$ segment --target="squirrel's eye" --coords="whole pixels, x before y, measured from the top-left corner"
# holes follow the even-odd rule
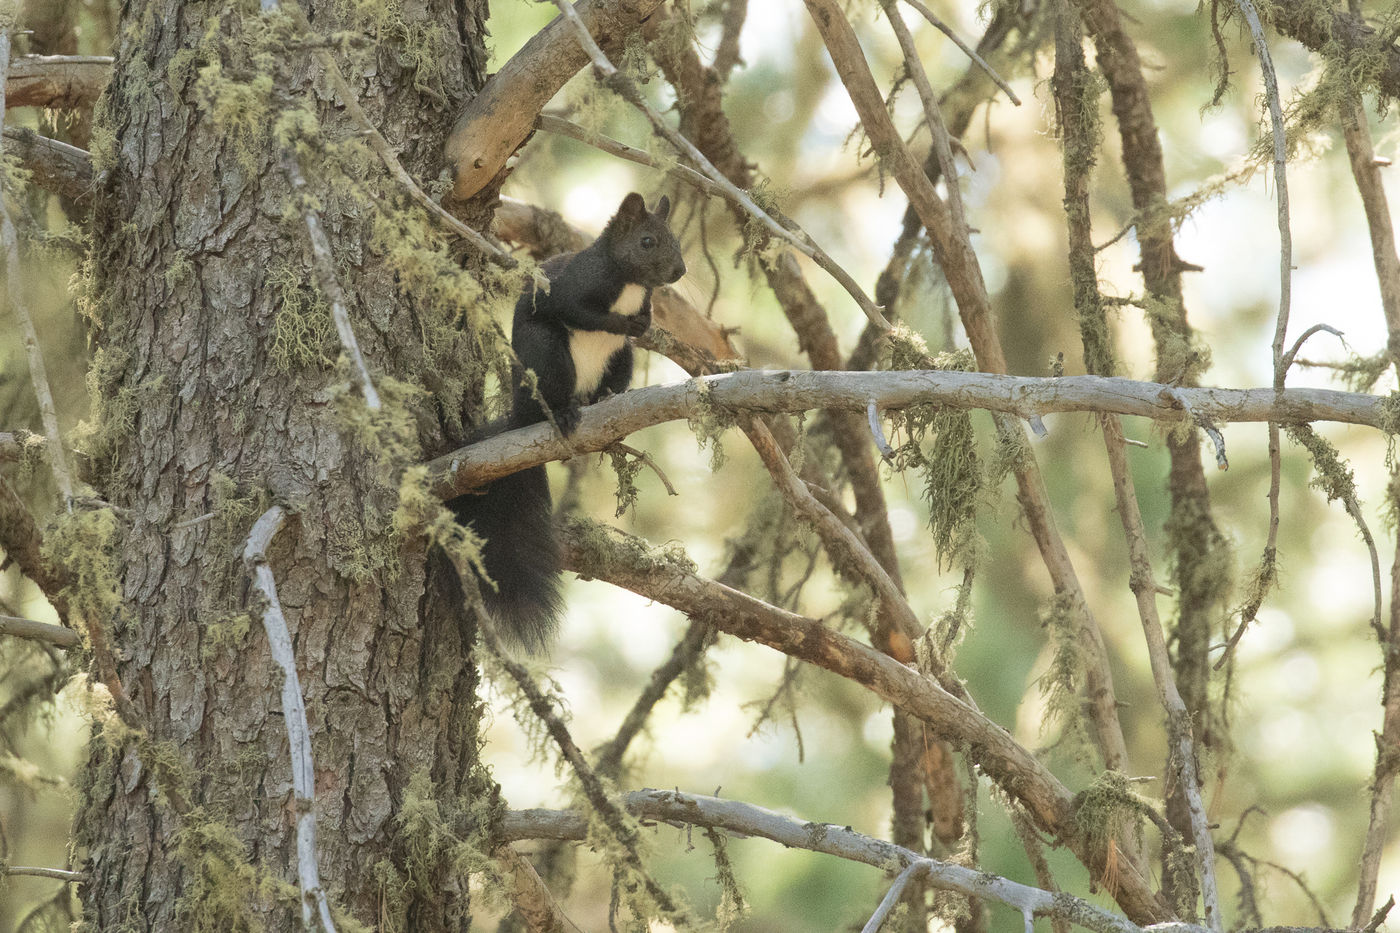
[[[653,248],[656,243],[655,238],[649,235],[641,237],[640,244],[643,249],[649,250]]]

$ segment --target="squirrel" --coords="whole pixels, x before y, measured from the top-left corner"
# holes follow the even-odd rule
[[[652,290],[680,279],[687,271],[677,239],[669,228],[670,199],[662,196],[653,211],[648,211],[641,194],[629,192],[598,238],[585,249],[552,257],[540,266],[551,285],[546,293],[529,283],[515,305],[511,343],[518,361],[512,368],[512,403],[509,417],[490,434],[551,419],[565,437],[577,428],[581,406],[627,390],[633,371],[633,350],[627,338],[643,334],[650,327]],[[560,557],[545,466],[540,465],[497,479],[482,490],[457,496],[445,503],[460,524],[470,527],[483,541],[481,563],[489,580],[479,581],[484,606],[509,637],[528,650],[541,650],[549,644],[563,608],[560,586]],[[533,371],[533,385],[525,370]]]

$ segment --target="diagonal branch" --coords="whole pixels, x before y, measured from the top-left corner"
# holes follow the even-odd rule
[[[977,709],[944,689],[936,680],[819,623],[695,574],[686,561],[668,560],[650,553],[643,542],[615,529],[603,529],[591,523],[572,522],[564,532],[564,567],[603,580],[708,621],[727,634],[765,645],[854,681],[909,714],[929,724],[933,733],[962,747],[988,777],[1021,803],[1039,827],[1061,839],[1085,865],[1101,868],[1105,859],[1104,844],[1091,841],[1075,827],[1075,798],[1043,763]],[[1130,917],[1148,922],[1167,919],[1163,909],[1137,873],[1125,873],[1115,897]]]
[[[612,90],[645,115],[656,133],[699,167],[702,172],[725,191],[728,197],[741,205],[747,214],[755,219],[771,233],[811,259],[837,281],[857,303],[871,323],[888,331],[890,326],[874,303],[846,270],[834,262],[810,236],[799,229],[790,229],[780,224],[764,210],[744,191],[728,180],[692,142],[671,127],[644,98],[631,79],[617,70],[591,36],[587,26],[567,0],[554,0],[565,18],[572,24],[576,38],[588,53],[600,82]]]
[[[955,302],[980,370],[992,373],[1007,373],[1007,363],[995,326],[982,272],[965,224],[958,224],[892,122],[855,33],[836,0],[804,0],[882,165],[893,175],[928,232],[933,249]],[[1023,451],[1016,461],[1015,473],[1022,510],[1058,594],[1067,600],[1091,661],[1086,665],[1088,713],[1101,754],[1109,769],[1127,768],[1127,751],[1119,719],[1107,651],[1068,552],[1051,512],[1044,480],[1033,452],[1026,445],[1023,429],[1012,418],[997,418],[998,433]]]
[[[449,164],[454,166],[452,199],[465,201],[490,184],[506,167],[507,161],[531,135],[536,117],[551,98],[590,60],[577,41],[563,15],[550,22],[492,76],[459,115],[444,149]],[[600,37],[603,46],[620,49],[624,40],[661,5],[661,0],[579,0],[574,9],[592,33]]]

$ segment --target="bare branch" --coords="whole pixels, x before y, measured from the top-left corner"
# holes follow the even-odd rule
[[[1335,336],[1345,344],[1345,340],[1343,332],[1332,326],[1324,323],[1313,324],[1297,338],[1282,360],[1282,365],[1285,371],[1291,367],[1306,340],[1315,334],[1324,331]]]
[[[291,188],[306,227],[311,250],[311,264],[322,291],[330,303],[331,315],[343,348],[360,381],[360,386],[367,408],[371,411],[379,411],[381,404],[349,318],[344,292],[335,271],[335,264],[329,240],[325,232],[318,212],[313,206],[292,145],[288,144],[281,152],[281,166]]]
[[[722,188],[773,235],[783,240],[815,262],[836,280],[854,299],[871,323],[888,331],[891,325],[883,316],[880,309],[864,292],[849,273],[833,261],[811,237],[799,229],[789,229],[780,224],[714,166],[696,146],[669,125],[643,97],[630,79],[616,69],[594,40],[585,24],[568,0],[554,0],[565,17],[572,25],[575,35],[591,59],[599,80],[646,116],[656,132],[699,167],[708,177]]]
[[[266,553],[284,518],[284,508],[275,505],[260,516],[250,532],[243,553],[243,561],[265,603],[262,619],[272,657],[283,672],[282,695],[283,717],[287,728],[297,823],[297,854],[298,878],[302,895],[302,923],[309,930],[317,922],[326,933],[336,933],[326,894],[320,882],[316,836],[315,797],[315,775],[307,716],[299,682],[295,652],[277,593],[275,581]]]
[[[4,94],[5,108],[29,106],[58,110],[91,108],[110,77],[113,59],[108,56],[44,55],[25,55],[17,58],[10,64]]]
[[[925,857],[909,849],[836,825],[793,818],[749,803],[675,791],[647,790],[630,792],[621,798],[626,809],[639,819],[682,826],[700,826],[722,830],[738,836],[770,839],[786,847],[821,853],[887,870],[892,866],[923,871],[934,887],[1003,903],[1034,916],[1062,917],[1088,929],[1105,933],[1141,933],[1143,928],[1088,902],[1067,894],[1045,891],[959,865]],[[574,811],[527,810],[506,812],[501,824],[501,836],[508,841],[536,838],[584,840],[588,822],[584,814]],[[1179,923],[1170,925],[1172,933],[1203,933],[1204,927]]]
[[[496,478],[542,462],[599,450],[635,431],[667,421],[692,418],[715,409],[790,413],[819,408],[864,412],[871,398],[883,409],[897,409],[921,402],[963,409],[980,408],[1021,417],[1058,412],[1108,412],[1174,423],[1183,416],[1173,397],[1186,398],[1194,412],[1219,422],[1260,422],[1297,423],[1328,421],[1381,427],[1386,401],[1378,396],[1321,389],[1237,389],[1176,387],[1124,379],[1087,376],[1037,378],[935,370],[857,372],[748,370],[635,389],[583,408],[579,426],[566,442],[556,437],[551,426],[542,424],[503,433],[435,459],[428,464],[437,495],[449,496],[464,493]]]
[[[17,866],[2,866],[0,870],[0,876],[26,876],[39,877],[59,880],[71,883],[85,883],[88,879],[87,873],[68,870],[43,867]]]
[[[69,199],[80,206],[89,202],[92,194],[93,176],[90,156],[86,151],[59,141],[40,136],[30,129],[6,126],[3,132],[3,138],[8,149],[18,157],[22,164],[31,174],[31,182],[42,189]]]
[[[771,476],[780,494],[797,513],[807,520],[823,541],[839,571],[869,585],[879,599],[884,612],[911,642],[923,635],[924,627],[897,584],[875,558],[857,535],[815,498],[795,472],[761,420],[751,417],[742,427]],[[961,691],[953,682],[947,685],[955,694]]]
[[[969,46],[949,27],[939,19],[927,5],[919,0],[902,0],[920,14],[932,25],[947,36],[978,67],[1004,92],[1014,105],[1018,106],[1022,103],[1010,86],[974,49]],[[899,15],[891,9],[891,15]]]
[[[649,153],[603,135],[590,132],[583,127],[566,119],[548,114],[541,114],[536,120],[535,127],[545,132],[565,136],[636,164],[665,171],[667,175],[692,186],[709,196],[719,197],[742,207],[742,202],[731,194],[729,189],[714,182],[701,173],[681,164],[663,166]]]
[[[533,129],[535,117],[562,86],[590,60],[577,42],[566,19],[558,17],[541,30],[485,84],[460,114],[445,147],[448,163],[455,165],[453,198],[467,200],[492,182],[504,169],[508,160],[525,141]],[[603,38],[604,44],[621,48],[622,41],[661,5],[661,0],[579,0],[575,9],[591,31]]]
[[[40,641],[65,649],[73,648],[81,642],[78,632],[64,626],[8,616],[0,615],[0,634]]]
[[[640,541],[614,529],[576,522],[564,530],[564,567],[604,580],[707,621],[728,634],[765,645],[854,681],[907,713],[929,724],[935,734],[965,749],[986,775],[1022,804],[1038,826],[1060,838],[1085,865],[1103,865],[1104,852],[1081,834],[1073,821],[1074,797],[1036,757],[1016,742],[1004,729],[942,687],[937,681],[892,658],[814,621],[774,606],[719,583],[699,577],[684,564],[655,558]],[[1149,922],[1167,918],[1164,910],[1140,876],[1126,872],[1115,896],[1130,916]]]
[[[1103,414],[1101,421],[1113,479],[1118,512],[1128,547],[1130,566],[1130,587],[1135,597],[1148,651],[1149,661],[1161,704],[1166,712],[1170,762],[1176,770],[1175,778],[1187,803],[1206,920],[1210,928],[1218,933],[1224,928],[1214,867],[1215,857],[1196,769],[1197,750],[1193,741],[1190,714],[1177,688],[1163,630],[1155,601],[1156,594],[1145,531],[1118,418]]]
[[[13,312],[20,320],[23,343],[48,445],[48,460],[65,509],[71,511],[74,490],[58,426],[56,411],[37,334],[23,290],[25,278],[20,269],[17,235],[4,200],[4,179],[0,176],[0,246],[4,252],[9,303]],[[0,98],[4,98],[10,55],[10,35],[6,32],[0,35]],[[3,112],[0,112],[0,124],[3,124]]]

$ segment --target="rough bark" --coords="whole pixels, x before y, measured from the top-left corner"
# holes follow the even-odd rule
[[[322,878],[334,904],[362,923],[428,931],[462,928],[467,919],[467,882],[399,820],[406,799],[430,795],[447,823],[470,806],[488,810],[495,791],[476,772],[476,673],[456,622],[426,608],[442,602],[426,589],[422,538],[390,533],[398,466],[385,436],[417,455],[441,445],[432,411],[401,409],[365,426],[363,401],[336,370],[334,336],[307,342],[321,360],[278,355],[293,305],[317,314],[302,218],[292,213],[272,126],[284,110],[310,99],[325,140],[357,138],[303,46],[266,55],[296,30],[221,3],[160,0],[125,5],[112,81],[98,109],[113,144],[94,153],[106,173],[94,198],[98,464],[122,527],[114,543],[121,607],[96,623],[109,629],[138,732],[108,725],[94,736],[76,833],[87,854],[86,921],[92,930],[299,930],[290,767],[275,666],[271,659],[237,554],[257,512],[274,500],[292,512],[268,554],[291,630],[312,732]],[[432,0],[400,9],[401,22],[379,29],[339,19],[337,3],[306,4],[314,30],[365,32],[369,42],[356,61],[336,53],[363,105],[417,177],[435,178],[441,167],[439,147],[456,107],[483,82],[485,0]],[[408,294],[369,237],[375,205],[356,194],[328,163],[307,159],[304,168],[332,241],[357,334],[377,376],[423,385],[437,308]],[[412,69],[407,43],[432,56],[436,76]],[[376,163],[365,158],[367,185],[378,176]],[[270,70],[274,92],[257,84]]]

